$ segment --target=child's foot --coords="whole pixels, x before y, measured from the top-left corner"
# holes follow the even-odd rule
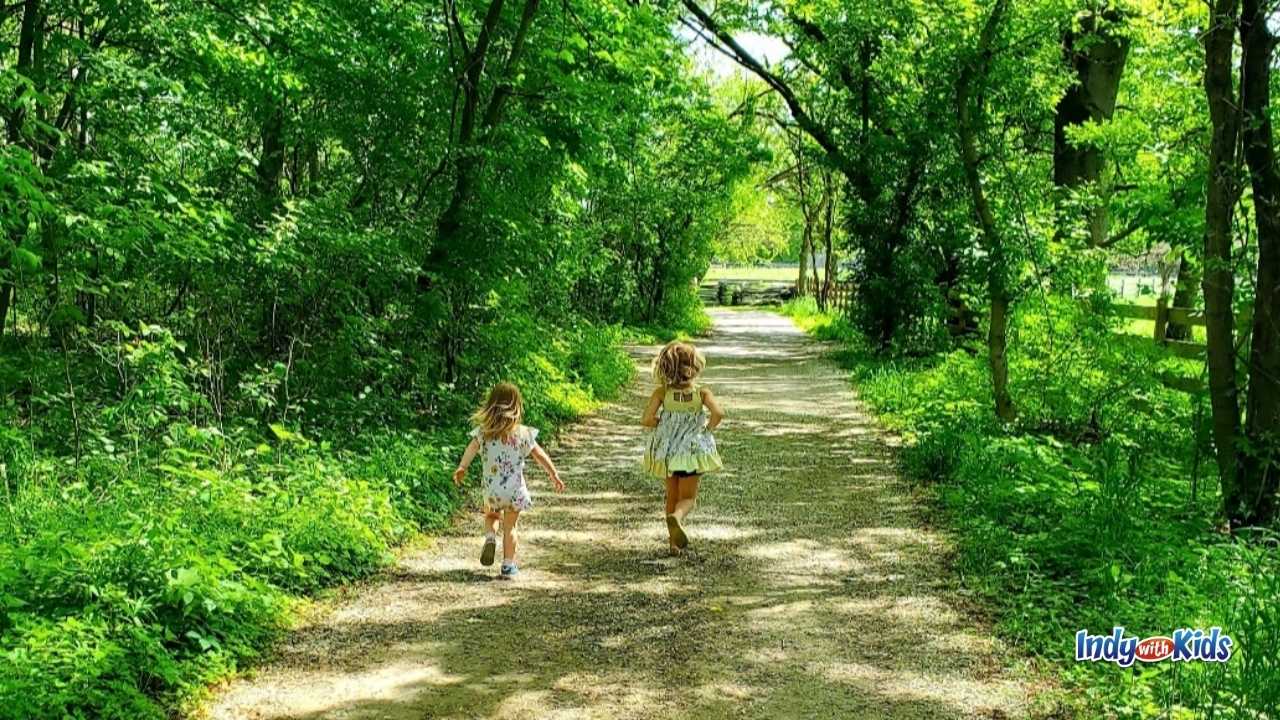
[[[495,556],[496,546],[496,534],[486,534],[480,558],[480,561],[483,566],[489,566],[493,564]]]
[[[513,579],[518,575],[519,571],[518,566],[512,561],[508,561],[504,560],[501,567],[500,576],[501,579]]]
[[[688,540],[678,518],[673,514],[667,514],[666,519],[669,532],[670,538],[674,547],[681,550],[685,549],[688,545]]]

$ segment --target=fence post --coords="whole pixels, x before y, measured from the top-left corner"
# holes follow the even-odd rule
[[[1158,343],[1163,344],[1166,340],[1167,327],[1169,320],[1169,310],[1167,297],[1162,295],[1157,299],[1156,314],[1154,332],[1154,341]]]

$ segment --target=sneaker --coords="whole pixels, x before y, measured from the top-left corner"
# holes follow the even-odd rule
[[[518,575],[519,571],[518,566],[513,562],[508,562],[504,561],[501,567],[500,578],[505,579],[513,579]]]
[[[495,558],[496,544],[496,536],[492,534],[486,535],[480,558],[480,561],[483,566],[489,566],[493,564]]]
[[[688,547],[688,538],[680,523],[679,519],[674,514],[667,514],[666,520],[671,540],[678,549],[682,550]]]

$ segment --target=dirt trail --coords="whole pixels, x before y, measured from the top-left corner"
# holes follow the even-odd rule
[[[641,410],[647,384],[639,381],[625,398],[574,428],[551,450],[570,488],[556,497],[540,472],[530,477],[537,505],[522,521],[522,576],[513,584],[493,580],[493,569],[478,566],[478,522],[471,517],[428,547],[407,553],[392,572],[355,590],[288,638],[272,662],[219,694],[208,711],[217,719],[666,718],[1012,718],[1025,716],[1027,689],[1004,673],[982,625],[958,610],[955,580],[945,569],[945,541],[924,526],[909,486],[896,475],[883,439],[819,344],[773,313],[715,311],[716,334],[700,344],[710,358],[706,379],[730,414],[718,435],[727,470],[705,480],[699,506],[687,524],[696,555],[683,559],[666,558],[660,484],[638,472]]]

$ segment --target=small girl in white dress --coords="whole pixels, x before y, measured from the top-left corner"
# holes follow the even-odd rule
[[[517,575],[516,551],[517,547],[516,528],[520,513],[533,505],[524,476],[525,459],[530,456],[547,472],[557,492],[563,491],[564,485],[555,466],[536,440],[539,430],[522,425],[523,401],[519,390],[514,384],[503,382],[492,388],[486,403],[472,418],[476,425],[471,434],[471,439],[453,476],[455,484],[461,484],[473,459],[483,449],[483,470],[485,482],[484,505],[485,538],[480,558],[483,566],[493,564],[496,545],[495,524],[501,519],[503,534],[503,558],[500,577],[509,580]]]
[[[723,468],[712,432],[725,416],[710,389],[699,385],[697,381],[705,366],[705,357],[689,343],[671,342],[662,349],[653,362],[653,376],[657,385],[644,412],[641,424],[654,430],[648,439],[642,463],[648,473],[665,481],[666,493],[665,509],[671,552],[676,555],[687,547],[688,541],[682,522],[695,505],[701,475]]]

